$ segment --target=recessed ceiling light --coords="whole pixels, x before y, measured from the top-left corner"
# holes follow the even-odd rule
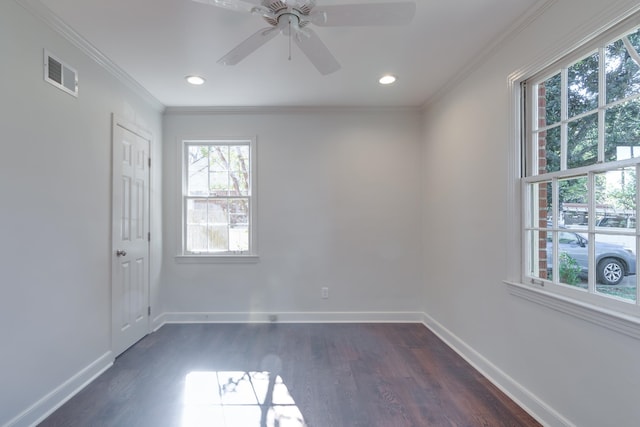
[[[389,85],[394,83],[397,79],[395,76],[388,74],[383,76],[379,79],[379,83],[383,85]]]
[[[188,81],[187,82],[193,85],[200,85],[204,84],[205,80],[205,79],[199,76],[193,75],[189,75],[191,76],[187,76],[184,78]]]

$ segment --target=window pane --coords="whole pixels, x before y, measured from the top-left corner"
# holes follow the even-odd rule
[[[229,170],[228,163],[228,146],[212,145],[210,147],[210,159],[211,169],[215,171],[223,171],[225,172]]]
[[[224,196],[228,195],[229,183],[229,175],[227,171],[210,171],[210,178],[209,195],[214,196]]]
[[[248,207],[248,199],[233,199],[229,201],[229,223],[231,227],[247,227],[248,225],[249,208]]]
[[[539,153],[540,159],[547,159],[539,165],[539,173],[552,172],[560,170],[561,148],[561,130],[560,126],[558,126],[539,133],[538,142],[539,140]]]
[[[628,250],[619,245],[602,242],[596,242],[596,273],[597,279],[596,292],[608,296],[615,297],[634,302],[636,301],[636,280],[635,276],[636,268],[636,260],[635,255]]]
[[[640,66],[633,58],[631,54],[636,54],[640,48],[640,30],[637,31],[622,38],[606,46],[606,71],[607,103],[615,102],[636,94],[640,93]]]
[[[568,117],[572,117],[598,108],[598,71],[599,67],[598,60],[599,55],[595,52],[594,54],[574,64],[568,68]]]
[[[595,175],[597,212],[596,234],[595,238],[597,243],[601,243],[619,246],[610,248],[618,251],[627,250],[635,254],[636,242],[635,234],[636,228],[636,175],[635,168],[622,168]]]
[[[540,110],[538,127],[545,127],[559,122],[561,118],[561,75],[558,73],[538,86],[539,97],[538,104]]]
[[[229,204],[228,200],[209,200],[208,219],[208,223],[209,227],[207,236],[209,251],[216,252],[229,251],[229,243],[228,204]]]
[[[637,184],[635,168],[621,168],[596,175],[597,193],[599,204],[604,211],[596,226],[596,268],[597,282],[596,291],[601,294],[635,302],[636,296],[636,282],[634,274],[636,270],[636,190]]]
[[[561,216],[562,221],[560,225],[569,228],[586,228],[588,224],[588,215],[587,204],[583,203],[564,203],[562,213],[561,212],[562,218]]]
[[[606,161],[610,161],[623,160],[631,158],[640,157],[640,99],[635,99],[615,106],[608,109],[605,114],[605,124],[606,128],[605,139],[605,155]]]
[[[588,182],[586,176],[576,177],[578,178],[563,179],[558,181],[559,189],[559,205],[560,211],[564,213],[564,223],[566,227],[581,228],[586,228],[588,219]]]
[[[232,146],[229,153],[230,159],[230,166],[229,166],[231,186],[231,195],[240,196],[249,195],[249,187],[250,183],[249,176],[250,165],[249,146],[243,145],[245,146]]]
[[[597,284],[596,289],[596,293],[606,296],[611,297],[622,299],[622,300],[635,303],[636,301],[636,283],[635,276],[626,276],[620,284],[614,286]]]
[[[595,113],[573,121],[568,124],[567,161],[567,167],[568,169],[591,165],[597,163],[598,127],[598,115]]]
[[[552,280],[552,248],[551,239],[552,233],[545,230],[540,231],[536,230],[528,231],[528,240],[530,244],[530,248],[529,252],[530,258],[530,270],[529,275],[536,278]]]
[[[627,167],[608,171],[604,173],[596,174],[596,179],[597,187],[596,192],[598,204],[606,206],[609,210],[608,221],[601,220],[599,225],[605,225],[609,227],[622,227],[626,228],[635,227],[636,207],[636,171],[634,167]]]
[[[552,216],[552,183],[548,181],[530,185],[530,194],[531,198],[530,203],[530,217],[531,223],[527,226],[534,228],[546,228],[551,226]]]
[[[583,288],[587,288],[586,281],[588,277],[589,266],[588,259],[588,247],[587,240],[584,236],[574,232],[564,231],[557,232],[558,240],[559,281],[564,284]]]
[[[232,251],[249,251],[249,203],[248,199],[236,199],[230,201],[229,208],[230,212],[229,217],[229,249]]]
[[[228,147],[213,145],[210,148],[209,163],[210,161],[209,194],[213,196],[225,196],[229,194],[229,189],[228,156]]]
[[[204,146],[188,146],[187,155],[187,195],[208,195],[208,147]]]
[[[207,235],[207,200],[191,200],[193,199],[187,201],[187,205],[185,214],[187,223],[186,228],[187,237],[186,242],[186,250],[190,252],[204,252],[208,250],[206,237]]]

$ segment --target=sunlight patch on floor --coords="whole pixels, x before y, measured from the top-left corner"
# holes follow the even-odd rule
[[[304,419],[288,389],[280,376],[269,372],[239,371],[194,371],[186,375],[185,382],[182,427],[236,426],[249,427],[307,427]]]

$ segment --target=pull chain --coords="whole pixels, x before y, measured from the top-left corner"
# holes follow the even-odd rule
[[[288,21],[289,27],[289,55],[288,60],[291,61],[291,36],[292,38],[291,29],[291,17],[289,17],[289,23]]]

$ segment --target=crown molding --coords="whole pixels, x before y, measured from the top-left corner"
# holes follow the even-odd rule
[[[405,106],[391,107],[341,106],[225,106],[167,106],[164,111],[164,115],[191,115],[214,114],[312,114],[353,113],[421,113],[422,107],[409,107]]]
[[[126,72],[66,23],[52,11],[38,0],[14,0],[21,6],[33,15],[42,21],[50,28],[59,34],[66,40],[81,51],[91,59],[139,96],[153,108],[158,111],[163,112],[166,107],[145,88]]]
[[[524,30],[540,17],[549,8],[559,0],[539,0],[505,31],[497,37],[483,49],[464,67],[459,72],[454,74],[436,93],[425,101],[421,107],[422,111],[426,111],[430,105],[445,97],[447,93],[453,89],[482,65],[506,43]]]

